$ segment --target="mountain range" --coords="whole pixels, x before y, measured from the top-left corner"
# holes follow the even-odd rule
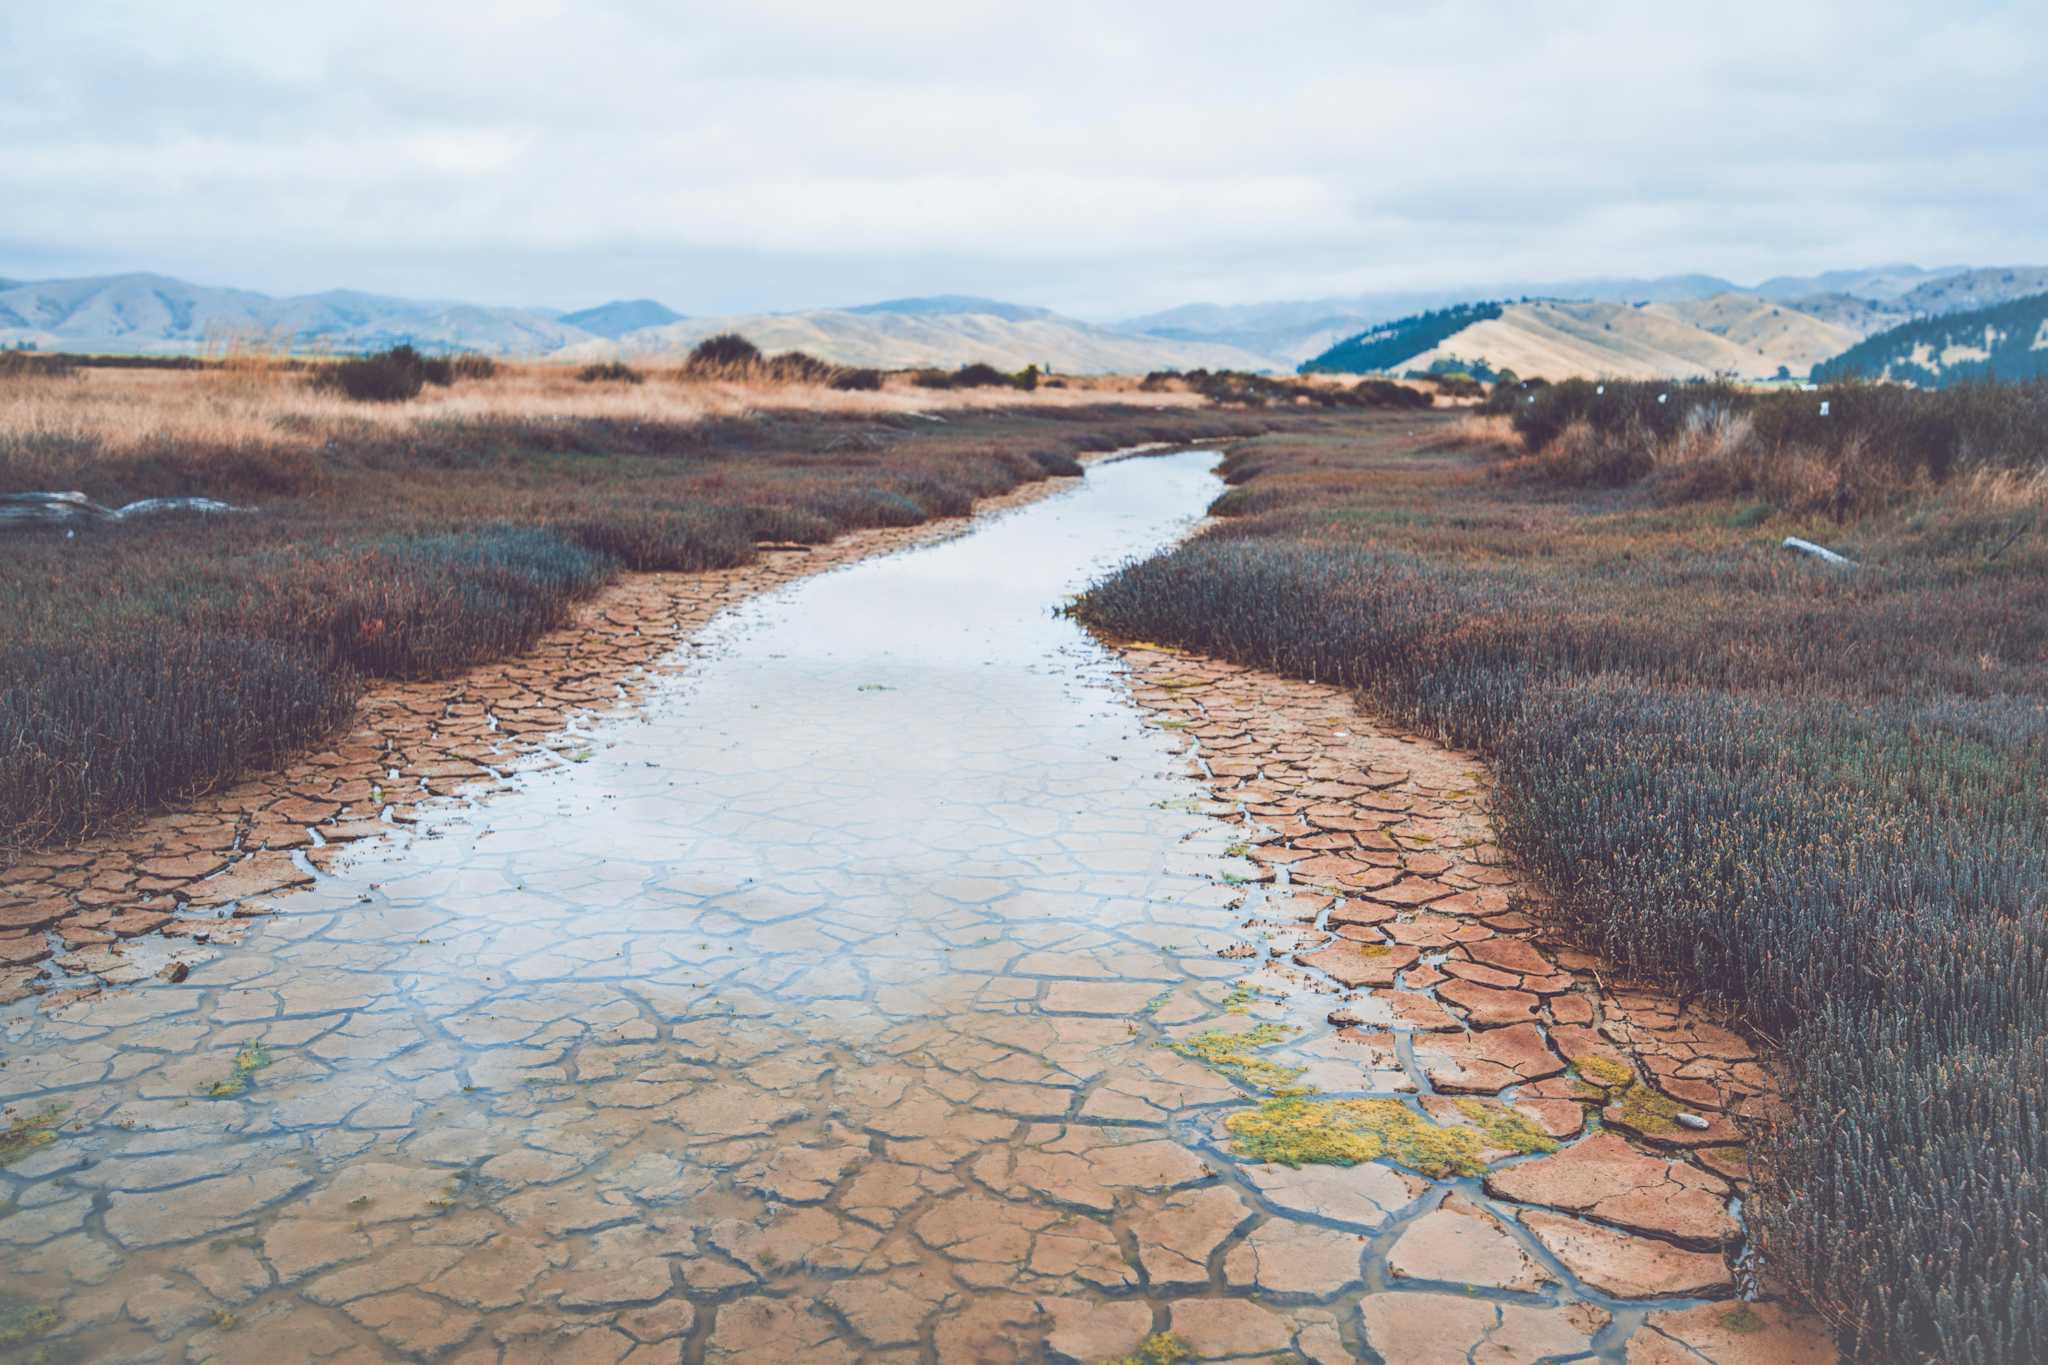
[[[182,354],[253,344],[300,351],[355,353],[406,343],[427,350],[575,360],[679,354],[709,334],[738,330],[770,352],[800,348],[836,363],[879,366],[958,365],[978,360],[1012,369],[1035,363],[1064,372],[1145,371],[1162,368],[1275,369],[1279,361],[1223,342],[1175,340],[1118,332],[1035,307],[959,295],[888,300],[851,308],[694,319],[650,299],[620,300],[570,312],[399,298],[342,290],[279,299],[246,290],[202,286],[159,274],[137,274],[39,281],[0,280],[0,346],[123,354]]]
[[[1204,368],[1285,371],[1370,331],[1375,367],[1404,369],[1473,362],[1549,377],[1570,373],[1682,377],[1696,374],[1799,375],[1867,337],[1910,320],[1999,304],[2048,289],[2044,267],[1889,266],[1769,279],[1747,290],[1716,276],[1608,277],[1463,289],[1414,290],[1242,305],[1194,304],[1101,325],[1023,304],[952,293],[786,313],[691,317],[650,298],[624,299],[568,311],[386,296],[345,289],[282,298],[144,273],[55,280],[0,279],[0,347],[174,355],[250,343],[305,352],[357,353],[406,342],[426,350],[576,360],[677,355],[708,335],[737,330],[770,352],[799,348],[837,363],[894,367],[985,362],[1011,369],[1034,363],[1068,373]],[[1394,366],[1381,329],[1429,310],[1489,301],[1488,315],[1447,336],[1440,326]]]

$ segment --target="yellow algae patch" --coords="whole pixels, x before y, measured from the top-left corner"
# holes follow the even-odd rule
[[[1619,1120],[1639,1133],[1654,1135],[1668,1134],[1677,1130],[1676,1115],[1682,1110],[1677,1102],[1645,1085],[1639,1083],[1631,1086],[1619,1101]]]
[[[1481,1113],[1471,1125],[1440,1126],[1395,1099],[1318,1100],[1286,1095],[1263,1102],[1257,1109],[1230,1114],[1224,1122],[1240,1155],[1287,1165],[1320,1164],[1351,1165],[1384,1158],[1433,1177],[1482,1174],[1488,1167],[1483,1155],[1490,1150],[1553,1151],[1557,1145],[1518,1115]]]
[[[1632,1085],[1637,1078],[1633,1068],[1624,1063],[1596,1055],[1587,1055],[1574,1063],[1572,1069],[1580,1077],[1593,1084],[1610,1089]]]
[[[36,1112],[18,1115],[4,1128],[0,1128],[0,1167],[5,1167],[30,1152],[53,1143],[57,1139],[55,1130],[66,1109],[61,1105],[51,1105]]]
[[[1457,1101],[1457,1108],[1467,1121],[1484,1135],[1488,1148],[1524,1154],[1556,1152],[1558,1143],[1521,1114],[1503,1104],[1488,1104],[1475,1100],[1466,1099]]]
[[[1102,1362],[1102,1365],[1174,1365],[1192,1358],[1193,1352],[1178,1336],[1170,1332],[1154,1333],[1143,1340],[1133,1353]]]
[[[1258,1051],[1284,1041],[1298,1031],[1294,1027],[1273,1023],[1261,1023],[1240,1032],[1211,1030],[1162,1045],[1179,1055],[1194,1060],[1249,1084],[1270,1090],[1284,1088],[1303,1073],[1304,1068],[1287,1066],[1256,1055]]]
[[[203,1093],[212,1098],[228,1098],[241,1095],[247,1090],[250,1077],[255,1071],[268,1067],[272,1060],[268,1047],[261,1043],[253,1043],[242,1048],[235,1057],[229,1076],[205,1088]]]

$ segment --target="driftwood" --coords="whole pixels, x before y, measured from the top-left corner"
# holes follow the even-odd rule
[[[1857,567],[1857,562],[1815,543],[1796,537],[1787,536],[1780,547],[1807,555],[1840,567]]]
[[[79,492],[57,493],[20,493],[0,495],[0,528],[27,525],[71,525],[85,523],[119,522],[164,512],[185,511],[207,514],[252,511],[208,498],[190,497],[146,499],[111,508],[92,502]]]

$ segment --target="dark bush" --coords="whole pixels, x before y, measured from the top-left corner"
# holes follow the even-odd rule
[[[623,362],[612,361],[587,364],[578,372],[578,379],[585,383],[616,382],[630,384],[640,384],[644,378],[639,372]]]
[[[449,365],[452,378],[458,381],[486,380],[494,377],[497,371],[497,362],[488,355],[466,353],[450,358]]]
[[[712,378],[743,377],[752,373],[762,365],[763,355],[753,343],[737,333],[720,333],[706,338],[697,344],[683,363],[682,373],[689,377]]]
[[[855,391],[879,391],[883,386],[883,376],[880,370],[870,368],[840,369],[830,381],[830,386],[836,390]]]
[[[1011,376],[985,363],[975,362],[960,366],[953,374],[951,388],[1011,387],[1015,384]]]
[[[1078,477],[1085,474],[1085,467],[1072,455],[1062,451],[1035,450],[1031,452],[1031,457],[1048,475],[1056,477]]]
[[[400,345],[385,351],[332,364],[317,372],[314,381],[316,387],[338,390],[356,401],[397,402],[415,398],[428,381],[429,363],[410,345]],[[444,377],[438,382],[447,383],[446,362],[441,362],[439,368]]]
[[[11,378],[56,377],[76,374],[78,367],[72,357],[57,353],[46,354],[15,349],[0,349],[0,381]]]

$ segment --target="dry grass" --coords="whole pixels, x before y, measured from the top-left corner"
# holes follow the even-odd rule
[[[1098,403],[1111,393],[1120,404],[1162,408],[1200,405],[1194,395],[1139,393],[1129,381],[1097,380],[1024,394],[1014,391],[928,390],[892,378],[878,391],[842,391],[823,386],[752,380],[678,378],[676,366],[649,367],[649,381],[638,385],[581,383],[574,365],[500,364],[494,377],[425,390],[416,400],[392,404],[364,404],[313,386],[307,370],[288,368],[275,356],[253,351],[236,354],[222,368],[202,370],[80,369],[68,375],[8,378],[0,406],[0,459],[19,485],[38,468],[57,478],[80,448],[114,457],[168,444],[187,449],[326,448],[332,439],[357,439],[371,428],[387,435],[442,422],[542,423],[592,420],[669,426],[770,413],[886,416],[997,407],[1071,407]]]

